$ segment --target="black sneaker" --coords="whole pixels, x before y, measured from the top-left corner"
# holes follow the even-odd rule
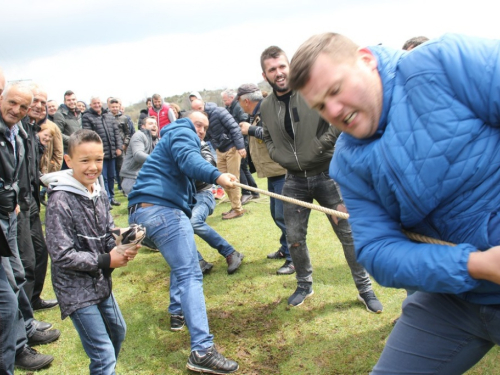
[[[49,355],[44,355],[39,353],[34,349],[26,345],[19,354],[16,355],[15,360],[15,366],[24,369],[34,371],[45,367],[51,363],[54,359],[54,357]]]
[[[383,306],[379,300],[377,298],[373,290],[369,290],[368,292],[362,293],[358,295],[357,299],[364,304],[368,312],[370,312],[378,314],[382,312],[383,310]]]
[[[113,198],[113,199],[110,200],[110,205],[115,206],[120,206],[121,204],[121,203],[117,201]]]
[[[60,336],[61,332],[56,329],[53,329],[44,331],[35,330],[35,332],[32,336],[28,338],[28,345],[31,346],[40,345],[50,343],[57,340]]]
[[[267,258],[270,259],[281,259],[285,258],[285,255],[279,250],[277,251],[267,255]]]
[[[278,269],[276,273],[279,275],[290,275],[295,273],[295,268],[292,261],[286,260],[284,264]]]
[[[198,355],[197,351],[192,351],[189,357],[186,367],[190,370],[203,373],[218,374],[228,374],[237,371],[239,367],[237,362],[230,360],[226,358],[216,350],[215,345],[211,346],[213,347],[208,348],[207,353],[203,356]]]
[[[298,285],[296,291],[289,297],[288,301],[288,305],[291,306],[295,307],[301,305],[304,301],[307,298],[314,294],[314,292],[312,288],[312,285],[306,286],[304,286]]]
[[[228,269],[227,270],[228,274],[232,274],[238,269],[241,264],[244,257],[244,255],[236,251],[235,251],[226,257],[226,261],[228,265]]]
[[[202,274],[206,274],[210,272],[213,267],[213,264],[205,261],[203,259],[199,261],[200,268],[202,272]]]
[[[171,331],[179,331],[183,329],[185,325],[185,320],[183,315],[171,315],[170,319]]]

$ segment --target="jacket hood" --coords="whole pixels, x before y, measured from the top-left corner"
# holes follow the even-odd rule
[[[67,169],[43,175],[41,178],[42,183],[49,188],[48,195],[53,191],[61,190],[88,197],[90,199],[92,199],[99,196],[102,190],[100,182],[101,182],[102,176],[99,176],[99,182],[96,181],[94,184],[94,189],[92,193],[89,192],[87,188],[73,177],[73,169]]]
[[[189,118],[182,118],[162,128],[160,132],[160,137],[164,137],[164,136],[167,132],[177,128],[180,127],[188,127],[194,131],[195,133],[196,131],[192,122]]]

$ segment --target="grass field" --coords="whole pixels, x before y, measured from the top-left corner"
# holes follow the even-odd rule
[[[217,346],[223,354],[239,362],[241,374],[368,374],[376,361],[392,328],[391,322],[399,315],[405,291],[384,288],[374,283],[374,290],[384,306],[384,313],[377,315],[369,313],[356,299],[357,293],[339,243],[323,213],[312,212],[309,225],[308,242],[314,269],[314,295],[298,308],[288,308],[286,301],[296,288],[295,276],[276,276],[275,271],[284,262],[267,260],[265,255],[277,250],[279,233],[270,216],[268,197],[263,197],[244,206],[249,212],[240,219],[221,221],[221,213],[229,209],[229,203],[220,203],[207,222],[221,234],[239,251],[246,255],[240,269],[233,275],[227,275],[225,259],[197,237],[198,248],[207,261],[215,263],[212,273],[204,277],[204,289],[210,326]],[[127,336],[118,360],[117,373],[122,375],[177,374],[191,373],[184,367],[190,351],[188,331],[174,332],[169,331],[169,268],[160,253],[142,248],[138,256],[127,267],[115,270],[113,274],[114,292],[128,326]],[[70,319],[61,322],[59,308],[47,311],[35,313],[37,319],[53,323],[62,333],[57,343],[36,347],[41,353],[54,355],[55,359],[50,367],[38,372],[45,374],[88,374],[88,360]],[[496,346],[469,374],[498,374],[499,350]],[[127,226],[126,198],[118,192],[117,197],[123,204],[112,211],[117,226]],[[54,298],[49,275],[43,295],[45,299]],[[266,186],[265,180],[256,180],[261,188]],[[30,372],[18,370],[21,375]]]

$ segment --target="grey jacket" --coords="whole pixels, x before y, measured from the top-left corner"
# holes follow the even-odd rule
[[[123,178],[137,179],[137,176],[144,163],[153,150],[159,139],[153,140],[150,130],[142,129],[135,133],[130,140],[123,162],[120,172],[120,176]]]
[[[330,161],[333,155],[335,143],[340,132],[330,125],[315,111],[309,108],[300,94],[293,92],[290,99],[290,114],[294,136],[294,140],[290,137],[285,128],[285,113],[286,107],[284,103],[279,101],[274,93],[265,98],[261,105],[261,117],[263,129],[263,137],[269,152],[270,158],[282,166],[291,174],[305,177],[317,175],[328,170]]]
[[[114,238],[110,233],[110,229],[114,227],[113,218],[108,209],[109,205],[106,193],[98,183],[94,183],[94,193],[90,194],[85,187],[72,177],[72,170],[63,170],[42,176],[42,182],[49,186],[46,216],[46,238],[48,251],[52,262],[52,281],[54,290],[60,306],[62,320],[75,311],[82,308],[97,304],[109,297],[112,289],[110,262],[109,252],[116,246]]]
[[[66,105],[61,104],[58,110],[54,115],[54,121],[61,131],[63,139],[64,152],[67,153],[67,151],[69,136],[78,130],[82,128],[82,115],[78,112],[74,112],[70,111]]]

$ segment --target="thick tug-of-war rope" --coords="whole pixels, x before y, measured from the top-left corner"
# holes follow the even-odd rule
[[[320,211],[326,214],[335,216],[344,219],[349,219],[349,214],[317,205],[281,195],[257,188],[242,184],[238,182],[232,182],[236,186],[248,190],[260,193],[265,195],[304,207],[315,210]],[[452,246],[455,246],[455,244],[433,238],[402,230],[403,233],[410,239],[414,241],[419,242]]]

